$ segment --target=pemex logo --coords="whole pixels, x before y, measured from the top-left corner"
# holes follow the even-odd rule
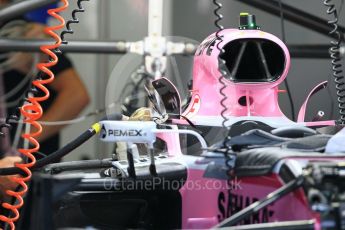
[[[104,138],[102,139],[106,138],[107,134],[107,131],[104,125],[103,123],[100,134],[101,138]]]

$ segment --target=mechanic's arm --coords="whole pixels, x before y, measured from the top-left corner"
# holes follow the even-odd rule
[[[11,189],[9,190],[14,190],[18,185],[17,183],[12,181],[11,178],[16,176],[0,176],[0,203],[3,202],[7,202],[11,200],[11,196],[10,198],[6,193],[6,190]],[[13,167],[15,163],[19,163],[23,160],[19,157],[15,157],[10,156],[0,159],[0,168],[4,168]]]
[[[57,121],[70,120],[76,118],[81,111],[87,106],[90,100],[87,90],[79,77],[77,72],[72,68],[68,68],[58,74],[55,79],[50,85],[57,93],[57,95],[54,101],[50,107],[44,113],[40,121]],[[39,138],[38,137],[39,141],[43,141],[56,134],[61,130],[63,126],[43,126],[43,130],[42,134]]]

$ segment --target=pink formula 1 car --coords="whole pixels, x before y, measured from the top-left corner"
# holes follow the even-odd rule
[[[336,124],[332,121],[306,122],[304,116],[308,98],[301,108],[297,122],[289,120],[281,111],[278,104],[279,86],[287,76],[290,64],[288,48],[278,38],[255,27],[247,28],[242,26],[238,29],[229,29],[221,32],[222,42],[214,35],[209,36],[200,46],[195,56],[193,86],[189,103],[183,113],[178,91],[168,79],[162,78],[152,82],[155,93],[151,94],[157,112],[151,116],[154,121],[116,121],[109,119],[101,122],[100,140],[111,142],[125,142],[127,158],[99,160],[53,164],[45,168],[45,173],[60,178],[81,178],[72,191],[55,201],[54,223],[56,228],[73,227],[87,227],[99,229],[205,229],[216,228],[239,229],[345,229],[344,154],[325,154],[325,147],[332,136],[310,128]],[[226,112],[222,108],[219,78],[219,58],[225,60],[226,65],[221,66],[226,74]],[[310,93],[309,97],[324,87],[326,83],[322,83]],[[226,125],[229,129],[222,128],[222,115],[228,118]],[[225,51],[220,55],[218,45]],[[169,120],[163,119],[167,113]]]

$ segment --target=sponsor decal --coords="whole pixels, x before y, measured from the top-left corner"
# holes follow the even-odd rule
[[[189,119],[190,119],[195,116],[198,112],[201,106],[201,100],[199,95],[197,93],[193,98],[193,99],[190,106],[189,105],[189,109],[185,112],[182,114]]]
[[[129,130],[121,130],[111,129],[109,130],[108,131],[108,136],[123,137],[140,137],[145,136],[142,132],[144,131],[142,130],[135,130],[137,129]]]
[[[107,134],[107,131],[104,125],[103,124],[101,130],[100,135],[102,139],[106,138]]]
[[[217,216],[219,222],[220,222],[245,208],[259,200],[259,198],[251,197],[238,194],[233,194],[230,189],[228,192],[220,192],[218,196],[218,208],[219,212]],[[239,223],[240,225],[249,224],[264,223],[268,223],[270,218],[274,215],[274,211],[273,211],[271,206],[268,206],[244,220]]]

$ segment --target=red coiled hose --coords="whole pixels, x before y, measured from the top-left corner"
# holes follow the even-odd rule
[[[65,27],[65,19],[58,14],[68,8],[68,0],[60,0],[64,4],[60,7],[48,10],[48,14],[58,20],[60,23],[59,25],[45,28],[44,32],[48,35],[55,39],[56,43],[49,45],[44,45],[40,47],[41,51],[49,56],[49,61],[44,63],[40,63],[36,66],[47,78],[34,80],[32,84],[34,88],[43,92],[43,96],[38,97],[30,96],[27,100],[28,103],[22,106],[20,110],[24,118],[25,123],[29,124],[34,127],[32,132],[23,134],[22,137],[30,142],[35,147],[27,149],[18,149],[19,152],[29,159],[29,163],[18,163],[14,166],[25,172],[27,176],[23,177],[19,176],[10,178],[12,181],[18,184],[21,188],[18,192],[10,190],[5,191],[9,196],[13,197],[17,200],[14,205],[7,203],[2,204],[3,207],[11,211],[9,218],[0,214],[0,220],[9,224],[12,230],[15,229],[14,221],[15,222],[20,218],[19,210],[24,204],[23,196],[25,195],[28,190],[27,182],[31,179],[32,174],[30,168],[34,166],[36,162],[35,156],[33,154],[38,151],[40,147],[39,143],[36,139],[42,132],[42,127],[38,120],[43,116],[43,111],[40,103],[48,99],[50,94],[45,85],[51,83],[54,79],[54,75],[49,68],[57,64],[58,58],[54,51],[58,49],[62,43],[61,38],[54,32]]]

